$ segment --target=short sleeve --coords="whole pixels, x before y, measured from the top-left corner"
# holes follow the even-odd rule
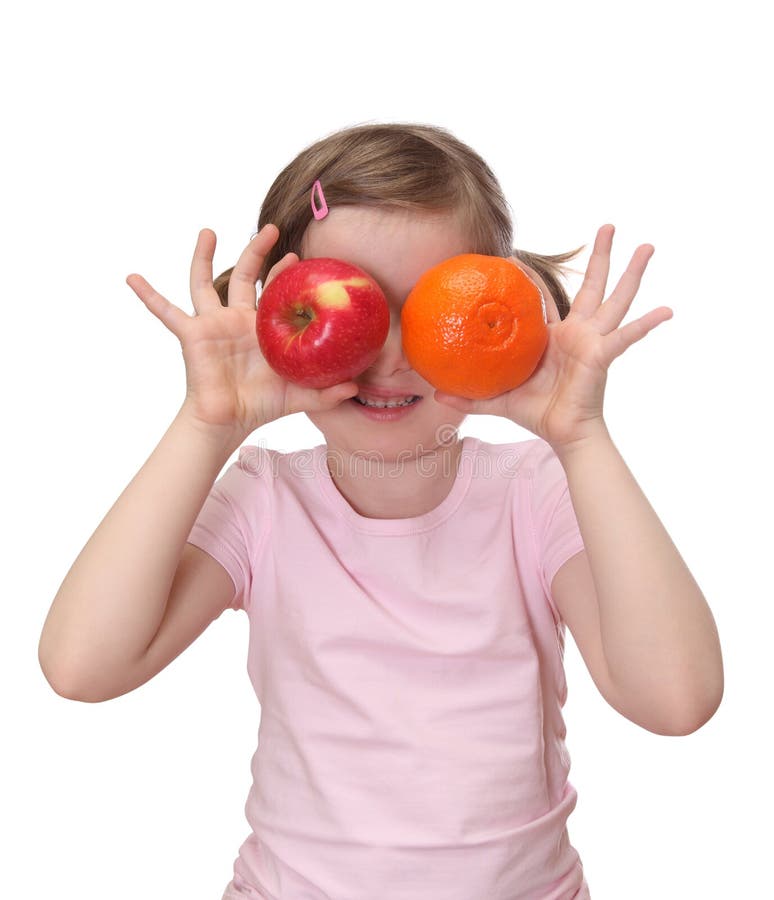
[[[539,438],[532,459],[533,464],[530,472],[531,494],[530,503],[539,564],[546,592],[550,600],[550,585],[558,569],[572,556],[585,548],[574,510],[564,469],[549,444]]]
[[[231,464],[214,484],[192,528],[187,541],[205,551],[226,569],[234,583],[235,595],[229,606],[233,609],[249,611],[252,582],[253,561],[266,539],[270,521],[270,500],[264,477],[251,465],[245,465],[245,459],[254,458],[251,447],[242,447],[238,461]]]

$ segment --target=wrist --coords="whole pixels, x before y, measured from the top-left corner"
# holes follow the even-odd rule
[[[559,442],[548,442],[561,462],[568,460],[580,452],[585,452],[589,449],[602,443],[611,442],[611,437],[604,420],[600,419],[589,421],[584,427],[582,431],[572,438]]]
[[[247,436],[244,430],[235,425],[227,424],[219,425],[206,422],[197,416],[195,412],[186,401],[182,405],[176,416],[175,421],[192,432],[215,451],[229,456],[237,449]]]

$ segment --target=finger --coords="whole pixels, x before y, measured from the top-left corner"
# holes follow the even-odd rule
[[[644,337],[657,326],[672,318],[674,312],[668,307],[659,307],[636,320],[617,330],[609,335],[605,346],[608,351],[608,359],[611,361],[622,354],[630,346]],[[611,343],[609,348],[607,342]]]
[[[206,310],[213,310],[221,306],[219,297],[213,286],[213,273],[212,262],[217,239],[215,233],[210,229],[202,229],[199,233],[192,260],[190,272],[190,292],[194,308],[197,314],[201,314]]]
[[[520,387],[511,390],[507,390],[493,397],[482,399],[471,399],[445,393],[439,390],[434,391],[434,399],[439,402],[465,414],[503,416],[508,417],[508,404],[513,395]]]
[[[481,401],[471,399],[449,394],[436,389],[434,392],[434,399],[438,402],[450,407],[460,412],[467,414],[474,414],[480,411]]]
[[[126,282],[145,305],[165,326],[181,340],[192,317],[170,302],[153,288],[141,275],[133,273],[126,277]]]
[[[326,411],[334,408],[343,402],[357,395],[359,388],[358,384],[352,381],[348,381],[323,389],[304,388],[291,383],[289,394],[289,412],[312,411]]]
[[[255,310],[257,297],[256,288],[259,273],[269,252],[279,238],[279,229],[274,223],[267,223],[251,240],[243,251],[230,275],[228,291],[228,307],[241,307]]]
[[[623,320],[630,307],[639,288],[646,267],[655,250],[654,245],[646,244],[637,248],[628,266],[610,296],[602,305],[597,314],[601,334],[606,334],[617,328]]]
[[[351,380],[331,387],[319,390],[317,399],[319,404],[326,408],[333,408],[342,402],[356,396],[359,392],[359,385]]]
[[[615,227],[611,223],[600,227],[597,233],[592,253],[588,263],[583,283],[571,306],[571,313],[587,318],[595,314],[603,299],[609,272],[610,254]]]
[[[264,290],[281,272],[295,264],[300,260],[297,254],[293,252],[289,252],[271,268],[261,289]]]

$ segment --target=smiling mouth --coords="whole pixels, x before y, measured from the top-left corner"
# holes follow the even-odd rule
[[[380,409],[389,409],[410,406],[418,402],[423,398],[419,395],[411,395],[403,399],[397,398],[390,400],[373,400],[362,398],[358,396],[351,398],[353,402],[366,407]]]

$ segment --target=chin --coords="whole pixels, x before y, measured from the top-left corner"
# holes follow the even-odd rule
[[[453,443],[457,436],[457,430],[467,415],[439,404],[425,394],[422,401],[426,408],[415,410],[421,414],[412,420],[389,422],[374,422],[362,417],[359,411],[347,407],[348,400],[328,412],[305,413],[309,419],[323,434],[329,446],[351,452],[379,452],[387,462],[400,454],[413,456],[432,451],[446,443]]]

